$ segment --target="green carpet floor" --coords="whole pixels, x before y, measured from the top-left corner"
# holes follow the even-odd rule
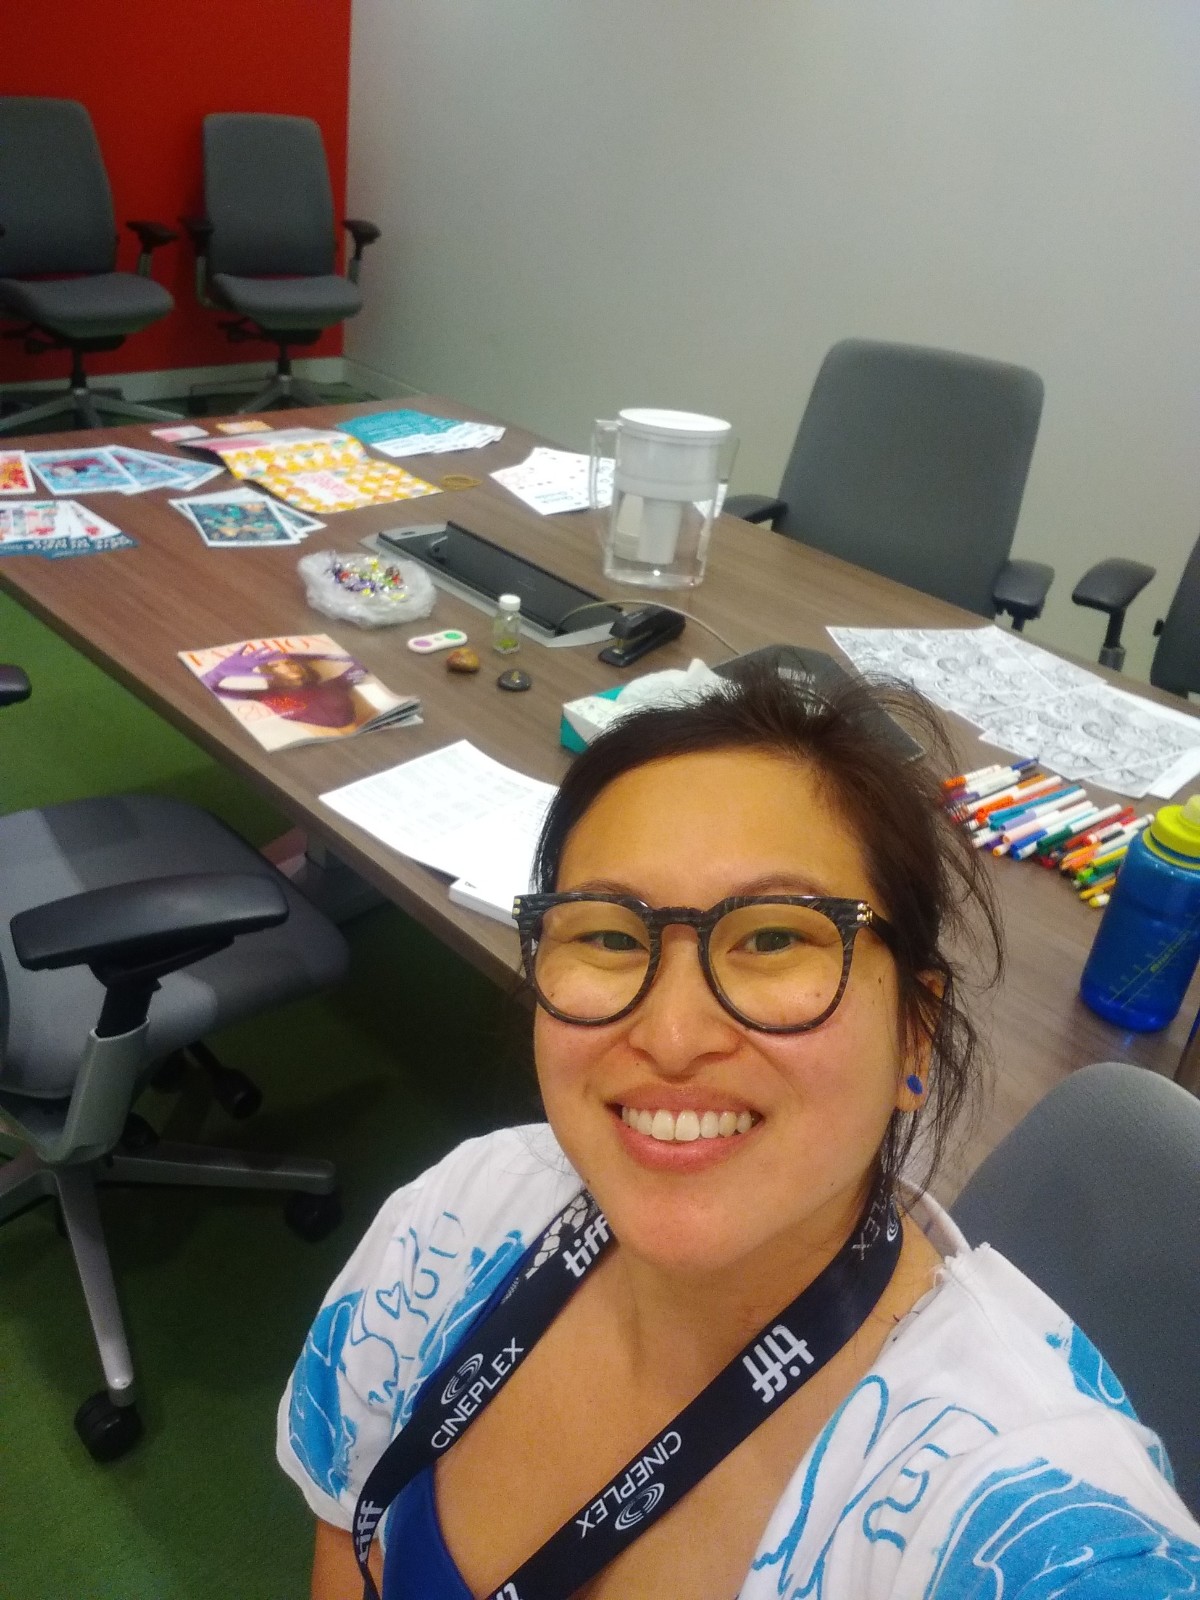
[[[312,1518],[273,1460],[276,1402],[321,1294],[386,1193],[468,1134],[537,1113],[519,1009],[394,909],[365,916],[347,930],[355,959],[341,989],[212,1040],[221,1057],[251,1073],[265,1093],[264,1109],[248,1123],[233,1123],[194,1089],[174,1099],[147,1092],[138,1109],[175,1136],[330,1157],[338,1163],[346,1209],[343,1227],[315,1247],[291,1235],[273,1198],[184,1191],[105,1190],[100,1200],[138,1372],[146,1437],[125,1460],[103,1467],[91,1463],[70,1426],[78,1402],[100,1386],[99,1369],[70,1253],[46,1204],[0,1228],[0,1600],[289,1600],[307,1595]],[[267,805],[10,601],[0,596],[0,660],[22,663],[35,681],[34,697],[0,716],[0,804],[6,810],[115,789],[148,789],[199,800],[260,844],[284,827]]]

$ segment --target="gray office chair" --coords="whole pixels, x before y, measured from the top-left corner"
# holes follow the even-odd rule
[[[778,496],[740,495],[728,498],[724,510],[982,615],[1011,614],[1015,630],[1041,614],[1054,569],[1040,563],[1009,558],[1042,408],[1043,386],[1039,377],[1028,369],[947,351],[853,339],[834,344],[823,362],[804,413]]]
[[[197,251],[197,293],[202,305],[235,313],[235,320],[221,324],[232,342],[263,339],[278,345],[276,374],[268,386],[239,409],[244,413],[281,405],[313,405],[322,402],[317,388],[292,374],[291,348],[314,343],[324,330],[358,313],[363,303],[358,285],[363,250],[381,235],[375,224],[353,218],[343,221],[356,246],[344,278],[335,272],[336,244],[329,173],[319,126],[307,117],[222,113],[205,116],[203,133],[206,216],[183,219]]]
[[[1196,1379],[1200,1329],[1200,1101],[1178,1085],[1143,1068],[1111,1061],[1079,1070],[1045,1097],[985,1160],[953,1206],[954,1218],[972,1243],[990,1242],[1061,1305],[1112,1365],[1139,1416],[1162,1437],[1173,1465],[1179,1494],[1194,1512],[1200,1512],[1200,1386]]]
[[[348,952],[339,932],[254,850],[207,812],[178,801],[150,795],[126,795],[61,804],[0,817],[0,1148],[11,1158],[0,1166],[0,1223],[45,1197],[55,1198],[77,1265],[106,1384],[78,1409],[75,1428],[96,1460],[112,1460],[134,1445],[142,1430],[134,1400],[133,1371],[97,1205],[96,1186],[107,1183],[193,1185],[284,1191],[288,1223],[305,1238],[319,1239],[341,1219],[334,1172],[329,1163],[158,1141],[148,1123],[130,1112],[134,1099],[163,1063],[173,1072],[184,1053],[213,1065],[201,1036],[337,981],[345,970]],[[223,1099],[238,1115],[253,1108],[257,1095],[239,1074],[225,1072]],[[0,667],[0,704],[14,704],[30,691],[20,670]]]
[[[16,413],[0,420],[0,434],[24,431],[33,423],[72,413],[78,426],[98,427],[103,417],[121,420],[179,420],[175,412],[128,402],[117,391],[89,388],[84,365],[86,354],[117,349],[126,337],[161,319],[174,308],[169,292],[149,277],[152,252],[178,235],[150,220],[126,224],[139,238],[141,250],[137,273],[115,271],[117,236],[109,182],[90,117],[82,105],[69,100],[0,96],[0,316],[20,319],[21,325],[3,336],[20,340],[28,352],[67,350],[71,355],[70,387],[47,401],[43,390],[0,394],[5,407],[18,406]]]
[[[1149,672],[1152,685],[1185,698],[1190,692],[1200,692],[1200,539],[1191,551],[1165,618],[1158,620],[1153,631],[1159,639]],[[1125,660],[1122,632],[1127,608],[1156,574],[1155,567],[1123,558],[1110,558],[1095,565],[1082,576],[1071,597],[1075,604],[1107,614],[1108,620],[1104,641],[1099,654],[1100,664],[1121,671]]]

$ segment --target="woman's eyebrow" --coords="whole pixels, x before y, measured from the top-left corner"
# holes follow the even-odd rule
[[[758,877],[738,884],[732,888],[731,893],[740,896],[768,895],[774,892],[826,897],[833,893],[828,884],[823,884],[810,877],[781,871],[763,874]],[[596,878],[574,885],[571,892],[604,895],[619,895],[642,899],[642,895],[630,884],[607,878]]]

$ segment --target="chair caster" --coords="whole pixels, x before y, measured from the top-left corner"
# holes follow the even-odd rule
[[[316,1243],[323,1239],[339,1225],[342,1219],[342,1207],[339,1193],[317,1194],[296,1191],[290,1194],[285,1202],[284,1215],[287,1225],[301,1238],[310,1243]]]
[[[244,1120],[256,1114],[262,1105],[262,1092],[241,1070],[220,1065],[210,1065],[208,1069],[213,1096],[217,1102],[228,1115],[238,1120]]]
[[[103,1390],[93,1395],[80,1406],[74,1418],[75,1430],[94,1461],[103,1463],[114,1461],[129,1451],[142,1436],[143,1428],[139,1413],[133,1404],[119,1406],[113,1403],[107,1391]]]

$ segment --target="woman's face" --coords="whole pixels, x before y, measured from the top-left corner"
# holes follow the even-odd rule
[[[823,1243],[853,1225],[892,1111],[910,1110],[893,958],[875,934],[859,932],[845,996],[829,1020],[810,1032],[792,1035],[756,1033],[726,1014],[704,981],[694,930],[673,926],[664,931],[661,963],[653,987],[632,1014],[605,1026],[581,1028],[536,1011],[534,1055],[547,1114],[561,1145],[607,1215],[624,1248],[673,1271],[719,1271],[764,1250]],[[806,766],[771,754],[741,750],[702,753],[659,760],[614,780],[575,827],[564,850],[557,889],[632,894],[652,906],[708,907],[729,895],[784,893],[875,900],[858,841]],[[622,1110],[734,1114],[749,1131],[683,1142],[658,1140],[623,1121]]]

